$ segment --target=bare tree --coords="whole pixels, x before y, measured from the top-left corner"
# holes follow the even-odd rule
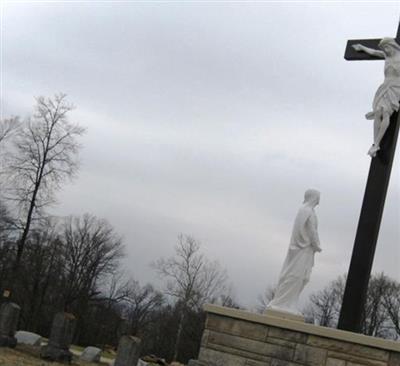
[[[345,276],[341,276],[332,282],[326,287],[320,291],[310,296],[310,304],[306,308],[306,314],[313,318],[314,322],[321,326],[334,327],[336,326],[341,306],[344,290],[345,280]]]
[[[14,220],[13,220],[9,211],[5,203],[1,198],[0,201],[0,247],[8,240],[9,240],[12,235],[15,234],[16,229],[14,224]]]
[[[217,300],[216,303],[221,305],[221,306],[230,308],[239,309],[245,309],[237,302],[232,283],[231,285],[227,286],[226,287]]]
[[[10,117],[12,118],[0,120],[0,146],[5,143],[7,139],[11,138],[13,136],[20,126],[20,122],[18,117]]]
[[[400,283],[397,283],[391,279],[388,288],[384,295],[384,304],[388,315],[393,325],[394,330],[396,334],[396,338],[399,339],[400,337]]]
[[[111,276],[107,276],[104,280],[100,285],[104,290],[102,291],[109,308],[113,304],[117,304],[127,299],[129,295],[129,280],[126,280],[126,275],[124,271],[119,270],[118,269],[112,273]]]
[[[104,292],[106,301],[109,309],[113,305],[120,304],[121,317],[126,320],[131,334],[139,334],[144,328],[148,322],[150,314],[162,305],[164,301],[164,298],[161,292],[156,291],[151,284],[141,285],[138,281],[131,278],[126,279],[126,274],[122,271],[117,271],[106,279],[106,289]]]
[[[6,190],[5,179],[6,181],[6,158],[8,149],[7,148],[11,140],[15,135],[21,125],[18,117],[12,117],[12,118],[0,120],[0,236],[5,233],[3,231],[3,226],[6,222],[9,228],[11,223],[12,223],[14,227],[14,221],[11,217],[10,211],[6,204],[4,197],[4,194]]]
[[[67,308],[76,301],[84,299],[85,301],[99,294],[100,292],[97,287],[98,283],[102,276],[110,274],[116,270],[119,260],[123,254],[123,250],[121,238],[115,234],[114,230],[107,221],[98,219],[86,213],[83,217],[69,217],[66,221],[60,239],[63,246],[63,263],[65,276],[63,289],[64,303]]]
[[[389,292],[391,281],[383,272],[379,274],[376,274],[371,277],[368,288],[366,303],[364,307],[363,326],[363,333],[367,335],[378,337],[389,338],[390,334],[389,316],[385,307],[384,299],[384,295]]]
[[[18,230],[16,229],[14,221],[3,199],[0,198],[0,288],[6,287],[3,285],[8,282],[9,274],[9,262],[13,260],[15,251],[15,239],[18,234]]]
[[[10,160],[9,168],[12,184],[12,189],[9,196],[16,204],[20,211],[22,233],[17,244],[17,253],[13,269],[18,269],[28,234],[35,216],[45,207],[54,202],[54,194],[66,180],[73,177],[78,167],[77,154],[80,146],[77,141],[77,137],[83,134],[84,129],[78,125],[68,122],[67,115],[74,107],[67,102],[64,93],[51,98],[38,97],[36,101],[35,113],[16,134]]]
[[[20,267],[21,277],[18,285],[18,289],[14,288],[14,295],[17,301],[22,306],[21,317],[21,321],[28,330],[37,331],[43,318],[43,314],[47,311],[48,302],[51,302],[56,307],[60,305],[58,298],[60,293],[59,281],[62,277],[62,263],[61,258],[62,250],[62,246],[58,238],[59,234],[59,220],[53,217],[46,217],[46,219],[41,221],[41,225],[36,226],[31,232],[26,243],[25,254],[22,259]]]
[[[362,333],[371,336],[386,338],[395,338],[399,335],[400,297],[400,285],[382,273],[372,275],[369,283],[366,302],[364,305],[362,328]],[[346,277],[340,276],[323,289],[311,295],[309,304],[305,308],[305,314],[313,318],[314,322],[322,326],[336,327],[342,303]]]
[[[127,305],[126,310],[126,316],[129,322],[130,329],[132,334],[139,334],[143,331],[150,319],[150,315],[153,311],[161,306],[164,300],[162,294],[154,289],[152,285],[149,284],[141,286],[138,281],[131,279],[127,285],[127,296],[126,301]]]
[[[187,311],[191,309],[199,309],[207,301],[214,299],[225,289],[227,278],[226,271],[222,270],[218,262],[214,261],[209,261],[204,255],[200,253],[200,243],[190,236],[179,235],[178,239],[178,243],[175,249],[175,256],[166,259],[162,258],[155,262],[153,266],[166,281],[166,286],[165,293],[175,298],[180,308],[180,312],[175,344],[174,351],[173,360],[177,360],[179,347],[181,340],[182,332]]]

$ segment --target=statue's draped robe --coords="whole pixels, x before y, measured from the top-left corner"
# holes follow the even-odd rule
[[[378,89],[375,95],[373,102],[373,111],[367,114],[367,119],[372,119],[375,117],[375,113],[379,110],[382,110],[390,115],[394,112],[399,110],[400,92],[400,62],[387,59],[385,63],[385,70],[384,68],[385,79]]]
[[[313,208],[318,204],[319,196],[319,192],[313,190],[306,192],[306,198],[296,217],[286,258],[283,265],[273,300],[268,304],[268,308],[285,311],[298,314],[297,303],[301,292],[309,280],[314,262],[314,256],[315,252],[320,250],[320,246],[318,234],[318,227],[317,218]]]

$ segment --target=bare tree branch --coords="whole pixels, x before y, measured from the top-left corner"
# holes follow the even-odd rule
[[[55,193],[65,181],[73,178],[77,172],[78,166],[77,155],[80,145],[76,139],[84,133],[84,129],[78,125],[68,121],[67,115],[74,107],[67,102],[65,94],[59,94],[51,98],[37,97],[34,115],[15,133],[14,145],[9,158],[8,169],[9,176],[12,186],[8,193],[7,198],[14,202],[18,203],[18,209],[23,220],[23,228],[17,249],[17,253],[13,269],[18,269],[32,221],[39,217],[42,210],[55,201]]]
[[[181,305],[181,309],[174,351],[174,361],[178,356],[178,351],[185,319],[186,312],[190,309],[199,309],[206,301],[211,301],[219,295],[226,288],[227,274],[216,261],[212,262],[207,259],[200,251],[200,243],[196,241],[193,237],[182,234],[178,236],[178,243],[175,249],[175,256],[168,258],[162,258],[156,261],[153,265],[161,277],[166,280],[166,284],[165,293],[175,298],[177,303]]]
[[[0,146],[4,143],[5,143],[7,139],[11,138],[13,136],[20,126],[20,122],[18,117],[10,117],[12,118],[1,120],[0,121]]]

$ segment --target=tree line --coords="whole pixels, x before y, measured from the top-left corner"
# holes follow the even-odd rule
[[[241,308],[231,294],[226,272],[217,261],[211,261],[202,253],[200,243],[189,235],[179,235],[174,253],[171,257],[158,259],[150,265],[164,281],[163,290],[158,290],[151,284],[142,284],[126,275],[121,264],[124,253],[124,246],[121,238],[107,221],[90,212],[81,216],[53,217],[50,211],[56,200],[56,195],[62,184],[78,175],[80,140],[86,129],[68,120],[73,107],[62,93],[51,98],[37,97],[33,115],[24,120],[14,116],[0,121],[0,162],[1,166],[0,215],[0,287],[5,295],[11,292],[11,299],[22,307],[19,328],[38,333],[45,337],[49,335],[53,316],[60,311],[72,312],[78,320],[73,342],[80,345],[116,346],[120,335],[128,333],[142,337],[143,354],[155,354],[170,360],[186,361],[197,356],[205,317],[202,307],[206,302],[218,303],[225,306]],[[382,274],[374,276],[371,282],[365,313],[364,334],[391,338],[399,338],[400,285]],[[305,310],[309,321],[325,326],[336,326],[345,281],[342,277],[312,296]],[[273,289],[269,288],[260,300],[261,312],[273,294]]]
[[[157,354],[169,360],[185,361],[197,355],[201,336],[204,318],[202,307],[205,302],[229,303],[226,271],[215,261],[211,261],[201,253],[200,244],[192,237],[183,234],[178,237],[174,255],[169,258],[161,258],[150,265],[166,281],[163,291],[156,290],[152,284],[142,284],[126,275],[122,269],[121,260],[124,254],[124,246],[120,237],[108,222],[90,213],[80,216],[54,217],[49,212],[63,183],[74,178],[78,172],[79,162],[80,139],[86,129],[69,120],[69,112],[74,108],[63,93],[50,98],[38,97],[32,116],[22,121],[18,116],[2,120],[0,124],[0,160],[1,164],[0,221],[0,287],[6,296],[1,301],[11,300],[21,305],[21,311],[19,328],[35,332],[45,336],[49,335],[53,317],[59,310],[73,313],[78,320],[73,342],[81,345],[116,346],[120,335],[128,333],[142,337],[143,353]]]

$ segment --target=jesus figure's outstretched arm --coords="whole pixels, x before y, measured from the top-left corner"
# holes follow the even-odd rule
[[[382,51],[370,48],[367,47],[361,44],[356,44],[352,46],[355,50],[359,52],[363,52],[376,57],[385,58],[386,54]]]

